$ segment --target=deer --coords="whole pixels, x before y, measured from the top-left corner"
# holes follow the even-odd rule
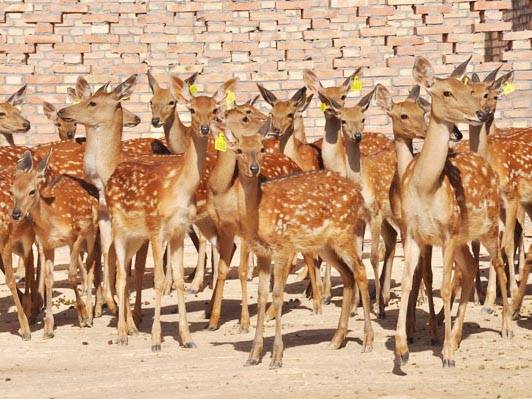
[[[223,117],[225,105],[226,90],[232,90],[238,81],[232,78],[220,86],[213,96],[191,96],[185,83],[176,76],[172,76],[171,92],[176,101],[190,109],[192,117],[191,125],[184,128],[183,135],[189,142],[183,156],[165,156],[161,162],[148,163],[140,162],[123,162],[117,167],[108,183],[106,193],[112,223],[113,239],[118,264],[117,283],[117,291],[119,303],[118,344],[127,344],[127,327],[125,308],[130,308],[126,295],[126,281],[125,266],[133,255],[146,240],[150,240],[154,261],[154,283],[156,295],[155,314],[152,329],[152,351],[161,351],[160,308],[164,285],[163,258],[163,244],[168,243],[172,266],[173,277],[177,290],[179,313],[179,332],[183,345],[187,348],[194,348],[187,321],[184,294],[183,245],[184,235],[188,230],[195,213],[193,198],[204,169],[209,135],[215,135],[218,131],[217,120]]]
[[[526,257],[525,262],[521,271],[520,282],[517,293],[515,295],[512,299],[512,314],[514,318],[518,318],[520,310],[525,293],[531,268],[532,268],[532,245],[530,245]]]
[[[365,272],[352,238],[362,201],[359,187],[331,171],[305,172],[261,184],[259,180],[260,169],[265,153],[263,139],[269,128],[269,120],[258,128],[256,134],[239,136],[238,132],[232,133],[230,123],[226,125],[226,136],[229,142],[228,151],[220,155],[228,158],[223,167],[227,170],[237,170],[243,195],[239,208],[245,215],[241,233],[258,257],[259,281],[258,311],[257,326],[251,351],[246,365],[255,365],[260,362],[263,348],[263,337],[271,259],[274,259],[273,272],[274,278],[273,305],[276,310],[276,326],[274,346],[270,368],[274,369],[282,366],[283,348],[281,326],[281,319],[285,274],[294,253],[316,253],[339,269],[344,284],[342,309],[338,328],[331,342],[331,347],[338,349],[346,337],[350,306],[355,278],[361,290],[365,316],[363,350],[368,351],[372,349],[373,335],[369,311],[369,297]],[[232,186],[229,179],[211,179],[212,189],[221,191]]]
[[[0,102],[0,134],[3,135],[10,146],[14,146],[15,144],[13,134],[27,133],[30,129],[31,125],[29,121],[23,117],[21,112],[17,107],[23,104],[25,98],[27,85],[25,85],[10,96],[8,98],[5,102]]]
[[[320,160],[319,151],[314,147],[306,142],[306,139],[302,115],[309,105],[314,95],[306,96],[306,86],[300,89],[288,100],[279,100],[272,92],[258,83],[257,86],[264,100],[272,107],[270,113],[272,129],[272,133],[279,141],[279,151],[292,159],[303,171],[316,170],[320,169]]]
[[[327,109],[324,113],[326,119],[324,139],[314,144],[321,148],[321,154],[325,168],[335,171],[361,184],[364,189],[363,193],[366,212],[365,221],[370,223],[372,242],[370,260],[375,274],[376,300],[376,310],[379,317],[384,317],[384,307],[388,302],[393,258],[395,251],[397,228],[393,222],[388,195],[388,191],[395,172],[396,159],[393,144],[387,137],[379,133],[365,133],[360,144],[361,160],[353,159],[353,154],[348,147],[354,144],[340,133],[349,123],[352,128],[362,129],[365,121],[364,112],[369,106],[373,94],[364,96],[356,107],[346,108],[344,104],[352,83],[362,72],[360,67],[339,86],[324,87],[315,73],[309,70],[304,70],[304,80],[308,88],[318,96]],[[380,280],[378,271],[380,256],[379,240],[382,235],[385,243],[385,252],[383,272],[384,279]],[[330,268],[327,266],[325,278],[325,296],[330,299]],[[362,221],[357,234],[360,248],[362,250],[364,225]],[[339,115],[344,113],[350,121],[341,121]],[[355,291],[355,307],[358,302],[358,295]]]
[[[208,206],[211,217],[215,222],[217,230],[217,240],[220,256],[217,278],[211,301],[208,330],[215,330],[219,327],[224,286],[232,253],[232,246],[236,235],[241,237],[241,255],[239,269],[239,275],[242,291],[242,309],[240,321],[240,332],[248,332],[250,323],[249,319],[247,286],[248,270],[249,244],[243,231],[246,220],[245,204],[243,204],[244,191],[239,179],[235,178],[234,153],[226,151],[221,151],[218,156],[213,170],[210,174],[208,182]],[[239,135],[254,134],[267,118],[249,103],[234,108],[226,112],[226,125],[230,127],[232,131],[237,131]],[[297,164],[289,158],[279,153],[267,153],[263,146],[261,157],[260,176],[266,180],[287,176],[301,171]],[[313,289],[313,306],[315,313],[319,313],[321,309],[321,298],[315,274],[316,268],[312,254],[304,254],[305,261],[310,265],[311,281]],[[287,277],[289,269],[285,271]]]
[[[487,248],[498,278],[503,298],[502,337],[509,338],[512,334],[511,317],[506,294],[506,280],[498,244],[498,232],[499,196],[495,174],[481,156],[475,153],[449,154],[449,137],[457,123],[481,124],[487,119],[488,113],[484,111],[480,101],[471,94],[471,90],[459,80],[465,72],[469,60],[461,64],[447,78],[437,78],[429,61],[423,57],[415,57],[413,75],[415,82],[426,89],[432,99],[430,119],[424,145],[418,157],[410,162],[402,178],[400,188],[402,216],[406,229],[404,241],[405,259],[401,288],[402,292],[395,339],[395,365],[399,367],[407,363],[409,357],[405,326],[409,295],[412,287],[412,278],[420,256],[421,248],[426,245],[440,245],[443,250],[443,279],[441,293],[444,305],[445,323],[445,335],[442,356],[443,368],[455,367],[454,353],[460,342],[464,317],[477,266],[467,246],[468,241],[478,240]],[[453,260],[462,272],[462,291],[457,319],[453,327],[451,322],[450,301],[452,292],[451,279]]]
[[[41,274],[46,290],[46,314],[44,320],[44,339],[54,337],[54,321],[52,303],[54,249],[67,245],[70,249],[69,282],[75,293],[80,327],[92,327],[92,297],[91,290],[87,290],[87,299],[83,300],[78,289],[77,271],[80,252],[84,247],[88,254],[86,265],[89,270],[93,267],[98,213],[98,200],[95,192],[89,193],[89,188],[83,181],[66,175],[54,175],[47,169],[49,154],[34,166],[32,153],[28,151],[23,154],[17,165],[12,187],[14,203],[12,217],[15,222],[30,216],[40,248],[42,270]]]
[[[54,105],[50,103],[45,101],[43,104],[43,111],[46,116],[54,125],[57,129],[58,136],[61,141],[69,140],[73,140],[75,137],[77,128],[77,124],[74,122],[69,122],[65,121],[58,117],[57,110]]]

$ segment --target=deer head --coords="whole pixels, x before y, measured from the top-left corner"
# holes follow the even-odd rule
[[[236,154],[238,168],[241,175],[248,177],[252,177],[256,176],[260,173],[260,169],[266,149],[263,144],[263,140],[270,130],[270,119],[265,117],[264,115],[251,117],[244,110],[232,109],[226,113],[226,130],[225,134],[229,143],[229,151],[234,151]]]
[[[157,81],[148,69],[147,76],[149,85],[153,95],[150,101],[150,105],[152,113],[152,118],[151,122],[154,127],[161,127],[169,118],[173,116],[175,112],[176,102],[175,98],[173,97],[170,89],[160,87]],[[189,88],[196,80],[198,73],[196,72],[184,81],[186,87]],[[189,94],[191,94],[189,89]]]
[[[481,101],[484,112],[487,112],[492,118],[496,110],[497,101],[503,93],[503,88],[505,84],[511,82],[513,79],[513,71],[509,72],[497,79],[496,76],[502,65],[491,72],[481,81],[479,77],[476,73],[472,74],[470,80],[464,77],[463,82],[470,87],[472,95]]]
[[[364,128],[365,120],[365,112],[368,108],[375,91],[375,88],[372,91],[364,96],[359,100],[358,104],[352,107],[345,107],[341,105],[321,92],[318,93],[320,100],[328,107],[325,112],[328,117],[334,117],[340,120],[342,133],[346,139],[350,139],[359,142],[362,138],[362,132]]]
[[[395,103],[389,91],[383,85],[377,84],[375,92],[376,101],[380,108],[384,110],[388,116],[392,119],[393,127],[393,131],[396,138],[400,137],[408,139],[412,139],[417,138],[424,139],[427,131],[427,124],[426,117],[430,112],[430,103],[426,100],[420,97],[420,86],[414,86],[411,90],[406,100]]]
[[[41,189],[46,180],[46,171],[50,157],[50,153],[34,166],[33,158],[30,151],[26,151],[19,160],[16,167],[15,175],[12,187],[12,192],[14,203],[14,208],[12,212],[12,219],[19,220],[26,217],[29,212],[39,199]]]
[[[82,98],[79,102],[71,105],[62,109],[58,113],[59,117],[67,121],[73,121],[89,127],[94,127],[107,124],[111,121],[117,108],[121,106],[120,101],[128,97],[132,94],[136,82],[137,76],[135,73],[126,80],[118,85],[109,92],[107,90],[109,83],[102,86],[93,94],[87,97]]]
[[[489,116],[484,110],[480,100],[472,95],[471,89],[460,80],[465,73],[470,58],[458,66],[448,78],[439,78],[435,76],[432,66],[426,58],[422,57],[416,57],[413,69],[413,75],[414,79],[419,85],[424,87],[430,95],[432,100],[432,117],[440,121],[456,124],[461,123],[465,123],[473,125],[479,125],[486,121]]]
[[[173,98],[179,103],[187,107],[191,114],[191,124],[190,128],[193,134],[205,137],[210,133],[217,129],[224,116],[226,108],[226,102],[225,100],[226,94],[229,90],[234,91],[239,79],[232,78],[227,81],[218,88],[212,96],[201,95],[196,97],[192,95],[187,84],[177,76],[171,74],[171,93]]]
[[[320,93],[333,100],[342,107],[344,104],[355,76],[361,76],[362,71],[360,66],[356,71],[349,76],[338,86],[324,87],[314,72],[308,69],[304,69],[304,81],[306,85],[313,93],[317,95]]]
[[[89,84],[83,77],[79,76],[76,83],[76,88],[67,88],[67,95],[70,101],[75,104],[80,102],[91,97],[93,94]],[[122,106],[123,120],[123,126],[128,127],[134,127],[138,125],[141,121],[139,117]],[[110,85],[108,84],[99,88],[97,91],[104,90],[102,91],[107,91],[110,89]]]
[[[280,100],[270,91],[265,88],[262,85],[256,84],[263,98],[272,108],[270,113],[271,117],[271,130],[276,136],[289,135],[293,133],[294,127],[294,121],[296,117],[304,112],[310,103],[312,95],[306,97],[306,86],[300,89],[288,100]]]
[[[77,125],[75,121],[67,121],[61,118],[57,115],[57,111],[53,104],[45,101],[43,104],[43,109],[44,113],[49,120],[56,126],[60,140],[64,141],[74,139],[76,133]]]
[[[22,116],[21,112],[17,107],[24,102],[26,91],[26,85],[23,85],[18,91],[13,94],[4,102],[0,102],[0,133],[4,134],[25,133],[29,130],[31,126],[29,121]]]

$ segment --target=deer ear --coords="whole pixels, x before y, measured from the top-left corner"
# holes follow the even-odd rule
[[[44,177],[45,172],[48,166],[50,157],[51,157],[52,152],[51,148],[50,150],[46,156],[41,160],[38,163],[36,167],[36,171],[37,171],[39,177]]]
[[[192,74],[192,75],[185,79],[185,81],[184,81],[187,86],[190,86],[194,84],[197,78],[199,73],[197,72],[196,72]]]
[[[466,73],[467,67],[472,57],[471,55],[468,59],[456,67],[449,77],[451,77],[459,79]]]
[[[137,79],[138,75],[137,74],[133,74],[127,79],[123,82],[116,86],[113,91],[113,95],[115,99],[119,101],[130,96],[133,92]]]
[[[307,109],[311,102],[313,97],[313,94],[309,94],[311,95],[307,96],[305,100],[298,109],[298,112],[302,113]]]
[[[213,96],[214,100],[218,103],[221,103],[226,97],[229,91],[234,93],[237,87],[239,80],[238,78],[233,78],[228,80],[221,85],[220,85],[216,91]]]
[[[366,111],[368,108],[371,102],[371,100],[375,92],[376,88],[375,87],[372,91],[361,98],[358,104],[358,106],[362,108],[363,111]]]
[[[418,85],[414,86],[413,86],[410,91],[406,100],[409,101],[415,101],[419,98],[420,92],[420,86]]]
[[[431,103],[422,97],[419,97],[416,101],[417,104],[423,109],[424,113],[427,113],[431,111]]]
[[[357,74],[360,78],[362,72],[362,68],[360,67],[358,67],[356,71],[353,73],[347,78],[346,78],[342,84],[342,87],[345,92],[349,91],[351,85],[356,75],[357,77]]]
[[[16,106],[21,105],[24,101],[27,85],[23,85],[20,89],[9,97],[6,102],[12,104],[10,105]]]
[[[392,111],[393,106],[393,102],[392,97],[389,91],[382,85],[378,84],[376,87],[375,91],[376,101],[378,106],[382,109],[388,113]],[[419,89],[419,86],[415,86],[418,87]]]
[[[342,107],[335,101],[332,99],[328,97],[321,92],[318,92],[318,94],[320,101],[328,107],[325,111],[331,112],[335,115],[337,115],[340,111]]]
[[[422,57],[416,57],[413,68],[413,78],[419,85],[424,87],[428,89],[433,85],[435,80],[434,73],[432,66],[426,58]]]
[[[56,108],[50,103],[45,101],[43,103],[43,111],[46,116],[50,121],[55,122],[57,119],[57,112]]]
[[[18,161],[16,165],[16,171],[19,172],[24,172],[26,173],[31,171],[33,167],[33,162],[32,153],[28,150],[27,152],[26,150]]]
[[[306,92],[307,88],[305,86],[296,91],[296,93],[291,97],[290,101],[298,108],[302,105],[303,105],[306,99]]]
[[[499,71],[503,64],[501,64],[501,65],[491,72],[484,78],[484,82],[487,83],[494,82]]]
[[[249,101],[248,102],[249,105],[254,106],[254,105],[260,97],[260,95],[256,95],[254,98]]]
[[[499,93],[502,92],[502,87],[503,89],[504,84],[509,83],[513,81],[514,73],[513,71],[510,71],[496,80],[491,84],[490,89],[494,89],[499,91]]]
[[[92,96],[92,91],[88,82],[81,76],[80,75],[77,79],[75,88],[77,96],[75,96],[79,99],[83,99],[88,98]]]
[[[75,89],[71,87],[67,88],[67,100],[71,103],[75,103],[79,101],[79,98],[77,94]]]
[[[477,73],[473,72],[471,76],[471,81],[475,83],[479,83],[480,81],[480,79]]]
[[[312,70],[306,69],[305,69],[303,73],[303,78],[306,85],[313,93],[316,93],[323,87],[320,81],[317,76]]]
[[[110,82],[108,82],[98,88],[94,94],[106,94],[110,85]],[[88,97],[83,97],[86,98]]]
[[[258,132],[263,138],[267,136],[270,131],[271,127],[271,118],[268,117],[260,127]]]
[[[185,84],[177,75],[171,73],[170,77],[171,83],[170,89],[171,87],[171,93],[174,98],[181,104],[188,106],[191,100],[191,96],[187,86]]]
[[[149,86],[153,94],[154,94],[158,91],[160,87],[159,87],[158,83],[154,77],[151,73],[151,72],[148,68],[147,74]]]
[[[276,96],[269,90],[265,88],[261,85],[257,83],[257,86],[263,98],[267,103],[273,107],[278,100]]]

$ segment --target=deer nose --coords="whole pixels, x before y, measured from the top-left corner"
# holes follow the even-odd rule
[[[274,127],[273,126],[272,131],[275,135],[279,135],[281,132],[281,131],[278,127]]]
[[[159,127],[160,125],[160,118],[152,118],[152,122],[151,120],[153,126],[155,127]]]
[[[476,112],[476,115],[481,122],[482,122],[486,121],[489,115],[489,112],[484,111],[486,110],[481,110]]]
[[[29,121],[26,121],[23,123],[23,127],[26,131],[29,130],[31,126]]]
[[[72,131],[68,131],[70,132],[67,132],[67,138],[70,139],[74,138],[75,134],[76,133]]]
[[[260,169],[258,165],[256,164],[252,164],[250,167],[251,174],[252,173],[255,177],[258,174]]]
[[[137,126],[141,121],[140,117],[136,116],[135,117],[134,122]]]
[[[357,131],[354,136],[354,138],[356,142],[360,142],[362,138],[362,134],[361,133]]]
[[[463,133],[457,128],[459,127],[454,126],[453,130],[451,133],[451,140],[455,142],[461,141],[463,137]]]
[[[200,130],[201,134],[206,135],[208,134],[210,130],[209,125],[201,125]]]
[[[22,213],[19,208],[14,208],[12,212],[12,218],[15,220],[19,220],[21,218],[22,214]]]

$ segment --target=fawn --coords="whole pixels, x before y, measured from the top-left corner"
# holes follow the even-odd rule
[[[497,273],[503,297],[503,337],[512,336],[510,315],[506,294],[506,281],[498,246],[498,226],[499,200],[495,174],[479,155],[472,153],[449,155],[449,137],[457,123],[481,124],[489,116],[481,107],[481,102],[472,95],[470,89],[459,80],[465,72],[467,62],[458,66],[448,78],[436,78],[430,62],[422,57],[416,57],[413,69],[413,75],[416,82],[427,90],[432,100],[429,126],[422,151],[408,166],[401,181],[400,193],[403,221],[405,225],[405,263],[402,282],[402,292],[395,341],[396,366],[408,362],[408,349],[405,330],[406,313],[413,274],[419,258],[421,248],[425,245],[441,245],[443,249],[444,270],[441,294],[444,303],[445,323],[445,338],[443,350],[443,367],[455,367],[454,352],[461,339],[464,316],[475,273],[478,266],[472,257],[466,244],[473,240],[479,240],[487,249]],[[450,312],[452,260],[455,260],[463,275],[462,290],[457,321],[452,329]]]
[[[54,249],[68,244],[70,251],[69,282],[75,293],[80,325],[82,327],[92,325],[92,290],[87,290],[87,298],[84,302],[77,287],[77,272],[80,252],[84,249],[88,254],[86,264],[89,270],[93,267],[94,259],[93,253],[96,236],[98,209],[96,192],[90,193],[87,185],[81,180],[64,175],[55,176],[47,169],[49,154],[34,166],[30,151],[24,153],[17,165],[12,188],[14,203],[12,218],[17,221],[30,216],[36,233],[36,239],[41,249],[41,274],[46,290],[46,314],[44,322],[44,338],[53,338],[54,322],[52,307],[53,271]],[[89,286],[93,283],[89,277]]]
[[[31,127],[30,122],[22,116],[21,111],[16,107],[21,105],[24,101],[26,93],[26,85],[23,85],[18,91],[13,94],[4,102],[0,102],[0,132],[6,139],[10,146],[15,146],[13,134],[24,133],[28,132]]]

